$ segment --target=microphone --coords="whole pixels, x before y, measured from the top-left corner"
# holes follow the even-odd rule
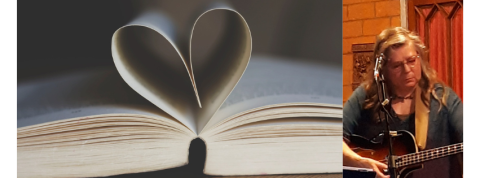
[[[378,79],[380,75],[380,70],[382,65],[383,59],[383,53],[381,53],[376,59],[376,61],[374,69],[374,77],[375,81],[379,82],[378,81]]]

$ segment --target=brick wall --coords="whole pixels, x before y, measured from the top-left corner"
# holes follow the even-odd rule
[[[352,44],[369,43],[375,43],[375,36],[379,34],[384,28],[391,27],[401,26],[400,15],[400,0],[343,0],[343,102],[347,101],[352,93],[353,57],[351,49]]]

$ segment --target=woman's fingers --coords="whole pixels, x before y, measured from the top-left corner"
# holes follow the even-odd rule
[[[376,161],[375,160],[375,165],[376,163],[377,167],[379,167],[379,169],[387,169],[388,167],[386,164]]]
[[[391,176],[385,175],[384,176],[383,170],[388,168],[389,167],[385,164],[375,160],[368,158],[361,157],[356,163],[357,163],[356,167],[360,167],[373,169],[376,173],[376,178],[388,178]]]
[[[382,170],[381,170],[377,167],[374,166],[374,170],[376,173],[376,178],[388,178],[391,176],[387,175],[384,175]]]
[[[383,174],[383,170],[388,168],[388,166],[375,160],[371,159],[369,159],[369,161],[371,164],[373,169],[376,173],[376,178],[388,178],[391,176],[385,175]]]

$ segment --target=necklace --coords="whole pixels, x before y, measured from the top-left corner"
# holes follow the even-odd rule
[[[400,100],[413,99],[414,97],[415,89],[406,96],[402,96],[394,95],[392,96],[392,100],[395,99],[402,99]]]
[[[409,99],[413,99],[414,96],[413,95],[405,96],[399,96],[395,95],[391,97],[394,99],[403,99],[401,100]]]

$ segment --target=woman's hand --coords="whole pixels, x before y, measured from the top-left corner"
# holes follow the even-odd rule
[[[376,173],[376,178],[388,178],[391,176],[385,175],[384,176],[383,170],[387,169],[388,167],[387,165],[378,161],[368,158],[360,157],[356,162],[356,167],[368,168],[373,169]]]
[[[346,166],[358,167],[372,169],[376,172],[376,178],[388,178],[391,176],[386,176],[383,174],[383,170],[388,168],[389,167],[385,164],[380,162],[369,158],[365,158],[360,156],[351,150],[345,142],[343,142],[343,164]]]

